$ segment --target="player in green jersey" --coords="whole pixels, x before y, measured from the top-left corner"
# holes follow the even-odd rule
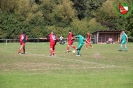
[[[120,47],[120,51],[122,51],[122,45],[126,46],[125,47],[125,51],[127,51],[128,50],[126,45],[128,41],[128,38],[124,30],[121,32],[120,39],[120,45],[121,43]]]
[[[77,52],[77,55],[75,56],[80,56],[80,51],[82,47],[83,46],[85,41],[89,42],[83,37],[83,36],[79,34],[80,35],[78,35],[74,37],[78,38],[78,47],[76,48]]]

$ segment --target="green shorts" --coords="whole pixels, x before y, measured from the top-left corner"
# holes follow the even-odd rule
[[[126,44],[127,43],[126,40],[122,40],[121,43],[122,44]]]
[[[83,44],[79,44],[77,48],[77,50],[80,50],[82,48]]]

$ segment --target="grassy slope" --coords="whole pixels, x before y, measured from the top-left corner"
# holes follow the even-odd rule
[[[48,43],[27,43],[26,47],[28,53],[24,55],[18,55],[17,52],[19,48],[20,47],[18,43],[10,43],[6,45],[2,43],[0,45],[0,88],[89,88],[87,87],[94,88],[133,88],[133,58],[132,56],[133,46],[132,44],[128,44],[129,51],[127,52],[124,51],[120,52],[118,51],[119,47],[119,44],[115,44],[111,45],[107,44],[99,45],[94,45],[94,48],[85,49],[85,46],[83,47],[81,52],[82,56],[77,58],[74,54],[70,53],[64,53],[65,50],[67,45],[58,45],[57,43],[56,50],[56,55],[58,56],[53,57],[49,57],[49,47]]]

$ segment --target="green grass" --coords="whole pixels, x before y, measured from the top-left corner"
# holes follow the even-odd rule
[[[67,46],[68,45],[61,45],[57,44],[56,49],[56,56],[52,57],[49,56],[49,44],[47,43],[27,43],[26,46],[27,54],[18,55],[17,52],[20,46],[19,43],[8,43],[8,46],[4,43],[0,43],[0,88],[133,88],[133,44],[131,43],[127,44],[128,48],[128,52],[123,51],[121,52],[118,51],[120,45],[118,44],[93,44],[94,48],[85,49],[85,45],[82,49],[81,52],[81,57],[76,57],[72,52],[66,53],[64,52]]]

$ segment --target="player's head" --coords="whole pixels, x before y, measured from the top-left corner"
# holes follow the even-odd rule
[[[124,34],[125,32],[125,30],[122,30],[121,33]]]
[[[54,34],[52,31],[51,34]]]
[[[69,33],[72,33],[71,29],[70,31],[69,29]]]
[[[90,35],[89,31],[87,34],[88,35]]]

